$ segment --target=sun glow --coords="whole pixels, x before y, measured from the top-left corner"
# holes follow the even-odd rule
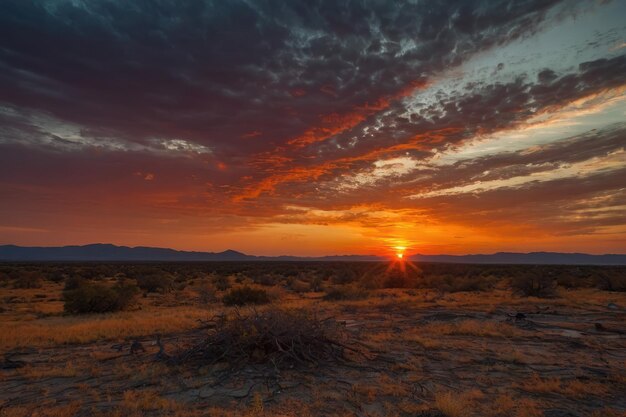
[[[402,260],[404,256],[404,252],[406,249],[406,247],[404,246],[395,246],[394,248],[396,251],[396,256],[398,260]]]

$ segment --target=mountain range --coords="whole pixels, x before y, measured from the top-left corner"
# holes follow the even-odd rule
[[[231,250],[220,252],[181,251],[168,248],[118,246],[111,244],[91,244],[80,246],[42,247],[25,247],[13,245],[0,245],[0,261],[175,261],[179,262],[190,261],[384,261],[388,258],[372,255],[342,255],[315,257],[281,256],[254,256]],[[580,265],[626,265],[626,254],[613,254],[595,255],[580,253],[537,252],[525,253],[499,252],[492,254],[457,255],[427,255],[417,254],[406,257],[412,261],[426,262],[495,264],[557,264]]]

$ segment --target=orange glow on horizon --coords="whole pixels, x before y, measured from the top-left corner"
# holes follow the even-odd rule
[[[395,249],[395,256],[399,262],[403,262],[404,260],[404,252],[406,251],[407,247],[403,245],[398,245],[393,247],[394,251]]]

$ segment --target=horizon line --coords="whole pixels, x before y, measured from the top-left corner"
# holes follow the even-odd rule
[[[97,242],[95,243],[59,245],[53,246],[32,246],[20,245],[12,243],[1,243],[0,247],[11,246],[21,248],[37,248],[48,249],[73,247],[108,246],[133,249],[141,248],[150,249],[164,249],[179,252],[210,254],[219,254],[227,252],[235,252],[242,255],[263,258],[278,258],[283,257],[306,258],[345,257],[366,257],[389,258],[389,255],[366,254],[356,254],[352,253],[346,254],[306,255],[281,254],[279,255],[262,255],[252,254],[235,249],[229,248],[222,250],[196,250],[178,249],[170,247],[156,246],[148,246],[140,245],[134,246],[110,243]],[[415,256],[448,256],[452,257],[475,256],[491,256],[501,254],[514,254],[519,255],[542,254],[577,255],[598,256],[626,256],[626,253],[599,253],[577,252],[565,252],[541,250],[536,250],[525,252],[521,252],[503,250],[490,253],[465,253],[461,254],[439,253],[423,253],[417,252],[404,255],[406,259]]]

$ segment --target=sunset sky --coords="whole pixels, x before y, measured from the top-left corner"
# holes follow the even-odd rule
[[[261,255],[385,254],[402,245],[411,253],[490,253],[500,251],[551,251],[626,254],[626,1],[355,1],[337,0],[295,1],[249,0],[242,1],[4,0],[0,2],[0,244],[50,246],[98,242],[212,251],[231,249]]]

